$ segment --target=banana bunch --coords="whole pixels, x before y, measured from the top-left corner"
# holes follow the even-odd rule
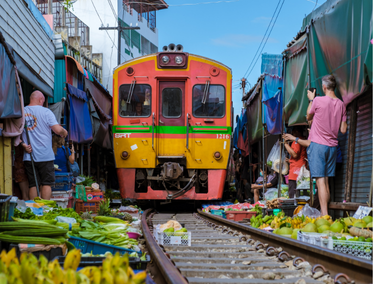
[[[102,264],[102,267],[86,267],[79,271],[82,274],[88,278],[90,282],[86,283],[99,284],[144,284],[147,275],[145,271],[135,274],[132,269],[129,265],[129,259],[128,254],[122,256],[117,252],[114,256],[108,255]]]
[[[301,223],[302,225],[303,221],[302,217],[297,216],[295,217],[291,220],[291,224],[293,229],[300,229],[301,227]]]
[[[92,284],[144,284],[147,275],[145,271],[139,273],[135,275],[132,269],[130,268],[128,255],[122,256],[117,253],[114,257],[110,255],[103,262],[102,267],[86,267],[78,272],[76,270],[80,264],[81,256],[80,250],[73,250],[69,252],[65,259],[64,265],[62,269],[57,259],[50,262],[41,254],[38,260],[32,253],[23,252],[18,260],[15,248],[11,250],[7,254],[5,250],[0,253],[0,284]]]
[[[280,215],[275,216],[273,220],[270,224],[271,228],[272,228],[276,229],[281,227],[282,224],[287,223],[291,223],[291,217],[282,217],[282,215]]]

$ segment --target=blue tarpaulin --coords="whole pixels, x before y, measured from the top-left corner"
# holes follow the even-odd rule
[[[92,125],[87,101],[87,96],[85,92],[80,90],[69,84],[67,84],[68,95],[70,106],[69,132],[69,139],[77,143],[88,143],[92,142],[93,138],[92,133]]]
[[[262,82],[262,92],[263,112],[263,123],[265,123],[267,127],[267,131],[271,134],[276,135],[281,133],[282,121],[282,99],[283,77],[282,78],[283,70],[283,55],[278,55],[262,54],[262,64],[261,69],[263,77]]]

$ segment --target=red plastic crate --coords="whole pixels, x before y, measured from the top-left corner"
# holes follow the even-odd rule
[[[226,219],[236,221],[241,221],[245,218],[251,219],[250,218],[256,215],[256,212],[246,211],[225,211],[226,215]]]
[[[86,212],[86,211],[89,212],[96,213],[98,212],[100,200],[92,200],[85,202],[82,200],[77,198],[75,206],[75,210],[77,213]]]

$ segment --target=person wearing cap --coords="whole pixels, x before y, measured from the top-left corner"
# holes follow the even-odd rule
[[[23,158],[27,175],[29,182],[29,198],[33,200],[37,196],[36,183],[37,181],[41,186],[41,198],[49,200],[51,197],[51,187],[55,182],[55,171],[54,164],[55,156],[52,147],[52,134],[51,130],[64,138],[67,137],[68,133],[57,121],[55,116],[51,110],[43,106],[45,101],[44,95],[39,91],[34,91],[30,97],[30,104],[24,108],[25,114],[25,125],[28,131],[28,138],[25,130],[23,131],[22,138],[22,145],[25,151]],[[32,167],[31,154],[34,161],[35,175]]]
[[[335,95],[336,81],[333,75],[327,75],[322,78],[322,88],[325,96],[315,98],[316,91],[308,91],[307,95],[309,100],[309,105],[307,111],[307,120],[313,122],[308,140],[304,140],[289,134],[284,135],[285,140],[295,141],[300,144],[305,146],[309,145],[307,149],[310,170],[312,178],[316,178],[316,182],[322,215],[328,215],[328,203],[330,198],[329,183],[329,177],[335,177],[338,140],[338,135],[339,131],[343,134],[347,133],[346,112],[346,108],[343,102]]]
[[[289,197],[293,199],[296,191],[297,182],[296,183],[299,172],[302,166],[306,165],[306,159],[307,157],[306,148],[301,145],[295,141],[289,146],[289,142],[284,144],[287,151],[290,155],[289,164],[290,168],[289,175]],[[292,130],[292,134],[296,137],[301,137],[299,138],[304,139],[302,133],[302,128],[298,126],[294,126]]]

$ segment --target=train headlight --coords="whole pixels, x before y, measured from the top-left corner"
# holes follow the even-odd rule
[[[164,64],[168,64],[170,60],[168,56],[163,56],[162,59],[162,63]]]
[[[183,57],[181,56],[176,56],[175,59],[175,63],[179,65],[183,63]]]
[[[130,155],[129,154],[127,151],[123,151],[121,155],[121,158],[125,160],[128,159]]]
[[[221,153],[217,151],[218,152],[213,153],[215,154],[213,155],[216,160],[220,160],[222,157]]]

